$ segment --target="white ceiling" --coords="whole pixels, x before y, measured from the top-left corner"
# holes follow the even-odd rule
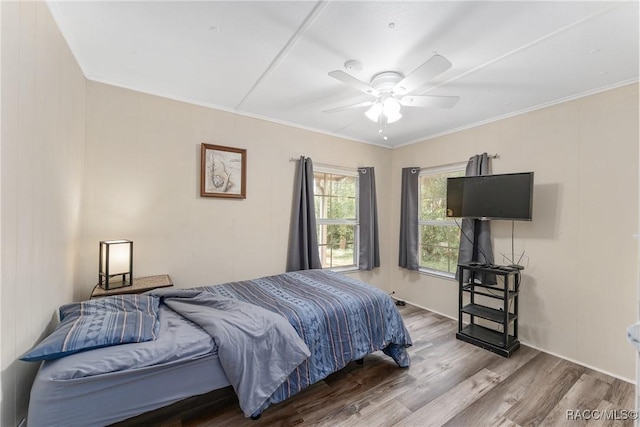
[[[639,1],[616,2],[446,1],[379,2],[369,1],[148,1],[144,2],[86,1],[49,1],[52,13],[88,79],[361,141],[391,147],[404,145],[639,80]],[[373,99],[327,75],[331,70],[344,70],[345,60],[360,60],[363,70],[347,72],[366,83],[377,72],[391,70],[409,74],[437,52],[454,64],[412,94],[460,96],[460,101],[451,109],[403,107],[403,119],[384,128],[385,142],[376,125],[364,116],[365,108],[326,113],[322,111]]]

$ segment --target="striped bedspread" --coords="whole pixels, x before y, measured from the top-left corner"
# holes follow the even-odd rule
[[[391,298],[379,289],[338,273],[319,270],[307,270],[250,280],[197,288],[224,297],[236,299],[256,305],[281,315],[287,319],[309,347],[311,356],[299,366],[276,391],[262,409],[263,410],[271,403],[278,403],[344,367],[351,361],[361,359],[367,354],[380,350],[394,359],[400,367],[409,367],[410,360],[406,350],[411,344],[411,340],[400,315]]]

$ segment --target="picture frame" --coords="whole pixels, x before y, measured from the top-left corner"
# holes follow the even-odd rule
[[[246,199],[246,149],[237,148],[201,143],[201,169],[200,192],[201,197],[214,197]]]

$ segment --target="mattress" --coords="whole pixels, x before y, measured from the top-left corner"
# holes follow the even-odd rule
[[[160,332],[157,340],[153,341],[109,347],[78,353],[56,360],[43,362],[32,387],[27,426],[97,426],[111,424],[168,405],[186,398],[228,386],[228,381],[219,363],[216,347],[209,335],[200,328],[165,306],[160,306]]]

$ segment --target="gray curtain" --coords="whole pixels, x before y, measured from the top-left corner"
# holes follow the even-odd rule
[[[419,167],[402,168],[401,207],[401,211],[399,245],[399,266],[411,270],[419,270],[418,249],[418,239],[419,235],[418,216],[418,195],[419,173]]]
[[[301,156],[297,166],[294,187],[293,205],[287,259],[286,271],[294,271],[321,268],[317,238],[314,201],[314,180],[312,159]]]
[[[494,260],[490,229],[490,221],[465,218],[462,221],[458,263],[478,262],[482,263],[493,264]],[[472,176],[489,175],[490,171],[489,158],[486,152],[484,154],[472,156],[467,163],[466,172],[466,176]],[[486,274],[482,281],[488,284],[496,284],[496,279],[494,274]],[[464,271],[463,282],[469,282],[469,271]],[[458,271],[456,271],[456,279],[458,279]]]
[[[378,226],[376,189],[375,182],[375,173],[373,167],[358,168],[359,178],[359,218],[360,222],[359,237],[359,268],[362,270],[371,270],[376,267],[380,267]]]

